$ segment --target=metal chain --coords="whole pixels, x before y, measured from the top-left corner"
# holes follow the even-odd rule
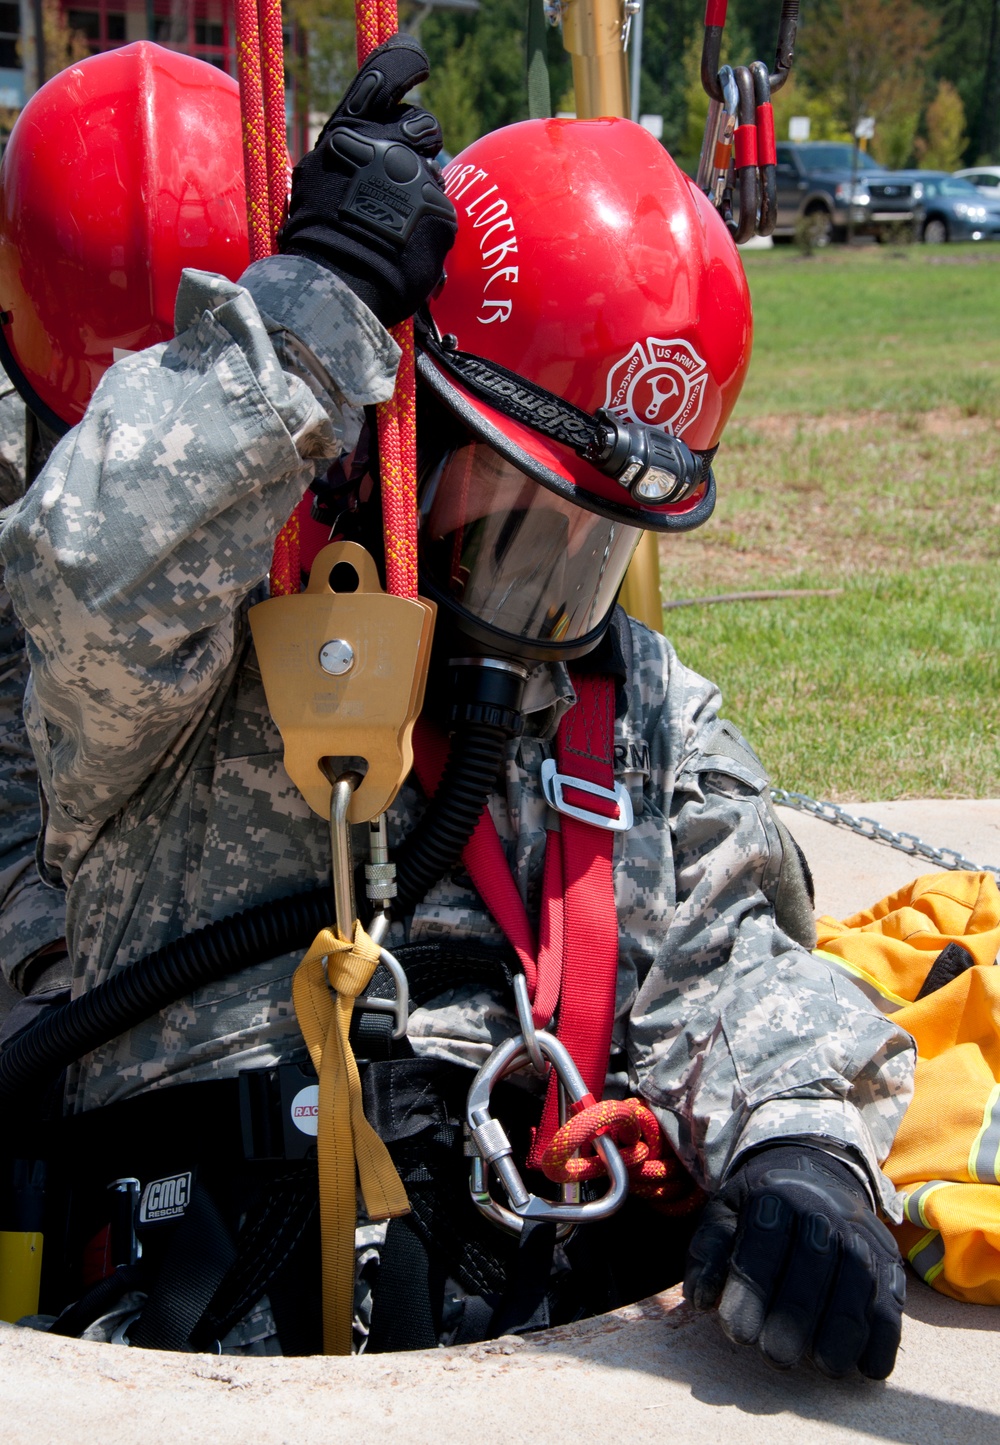
[[[972,862],[956,850],[947,847],[935,848],[911,833],[892,831],[871,818],[854,816],[832,802],[817,800],[798,792],[772,787],[770,791],[773,802],[798,810],[831,823],[846,826],[857,834],[870,840],[882,842],[911,856],[927,859],[945,869],[978,872],[989,872],[1000,880],[1000,867]]]

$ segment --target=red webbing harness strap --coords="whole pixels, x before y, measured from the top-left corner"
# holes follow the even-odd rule
[[[549,832],[543,900],[543,920],[561,933],[561,972],[557,1036],[572,1056],[590,1093],[599,1100],[603,1095],[613,1027],[618,965],[619,938],[612,865],[614,833],[563,814],[559,815],[559,848],[554,848],[554,830]],[[558,772],[614,790],[614,682],[609,676],[573,675],[578,702],[564,715],[557,734],[556,747]],[[534,1168],[559,1126],[557,1083],[551,1079],[541,1122],[527,1162]],[[578,794],[564,781],[565,801],[610,815],[617,810],[588,794]],[[561,869],[548,866],[554,853],[561,855]]]
[[[598,1099],[603,1093],[614,1015],[618,957],[618,928],[612,876],[613,833],[562,814],[547,836],[538,949],[523,901],[509,869],[497,831],[487,807],[463,853],[463,861],[482,900],[514,948],[524,968],[536,1027],[546,1027],[559,1004],[558,1038],[568,1047],[591,1093]],[[555,740],[559,772],[613,789],[614,685],[611,677],[583,675],[572,677],[578,700],[562,720]],[[420,720],[415,733],[416,772],[426,794],[432,795],[441,779],[446,755],[446,743]],[[553,1081],[529,1162],[540,1156],[558,1126],[558,1103]],[[614,813],[614,805],[575,791],[564,782],[565,800],[596,812]]]
[[[538,951],[522,897],[511,874],[497,831],[487,806],[463,854],[463,861],[481,898],[513,946],[525,972],[535,1027],[546,1028],[559,1005],[558,1037],[570,1051],[592,1096],[559,1127],[557,1083],[553,1075],[540,1124],[526,1162],[557,1182],[599,1177],[606,1169],[593,1150],[594,1137],[607,1130],[621,1143],[633,1190],[668,1214],[683,1214],[695,1209],[703,1197],[663,1136],[658,1121],[647,1105],[636,1099],[595,1102],[603,1094],[614,1023],[619,943],[613,880],[613,833],[563,814],[547,835]],[[578,703],[563,717],[555,743],[564,800],[595,812],[614,815],[615,803],[574,791],[569,776],[613,789],[614,687],[610,677],[573,676]],[[414,733],[415,770],[426,795],[432,796],[440,782],[447,755],[447,741],[421,718]]]
[[[536,942],[524,905],[507,863],[498,833],[486,807],[463,853],[463,861],[479,894],[491,915],[500,925],[519,958],[527,979],[529,997],[535,998],[537,987]],[[424,793],[429,797],[435,793],[444,771],[448,750],[447,740],[420,716],[416,724],[413,737],[416,773]]]

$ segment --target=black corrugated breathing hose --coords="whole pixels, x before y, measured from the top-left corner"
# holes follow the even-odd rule
[[[0,1050],[0,1103],[18,1098],[30,1089],[47,1084],[70,1063],[199,988],[282,955],[306,949],[321,928],[329,926],[334,906],[329,886],[261,904],[201,928],[139,960],[72,1001],[49,1010]],[[426,813],[398,853],[395,916],[408,915],[432,885],[458,860],[488,800],[509,738],[521,730],[519,707],[526,672],[519,667],[468,660],[455,668],[452,717],[457,727],[442,781]]]

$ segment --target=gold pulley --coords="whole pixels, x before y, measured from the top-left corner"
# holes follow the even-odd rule
[[[333,779],[347,772],[361,776],[350,801],[349,820],[354,824],[374,819],[390,805],[413,765],[412,730],[423,703],[436,608],[432,602],[390,596],[382,590],[371,554],[356,543],[340,542],[326,546],[314,560],[306,593],[268,599],[249,613],[268,706],[284,743],[285,769],[311,808],[323,818],[329,818]]]

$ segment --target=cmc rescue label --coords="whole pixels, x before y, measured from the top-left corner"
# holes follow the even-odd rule
[[[315,1137],[318,1133],[318,1085],[305,1086],[294,1096],[290,1108],[291,1119],[296,1128],[305,1134]]]
[[[192,1176],[190,1171],[148,1183],[143,1193],[139,1210],[139,1223],[144,1224],[176,1218],[183,1215],[191,1197]]]

